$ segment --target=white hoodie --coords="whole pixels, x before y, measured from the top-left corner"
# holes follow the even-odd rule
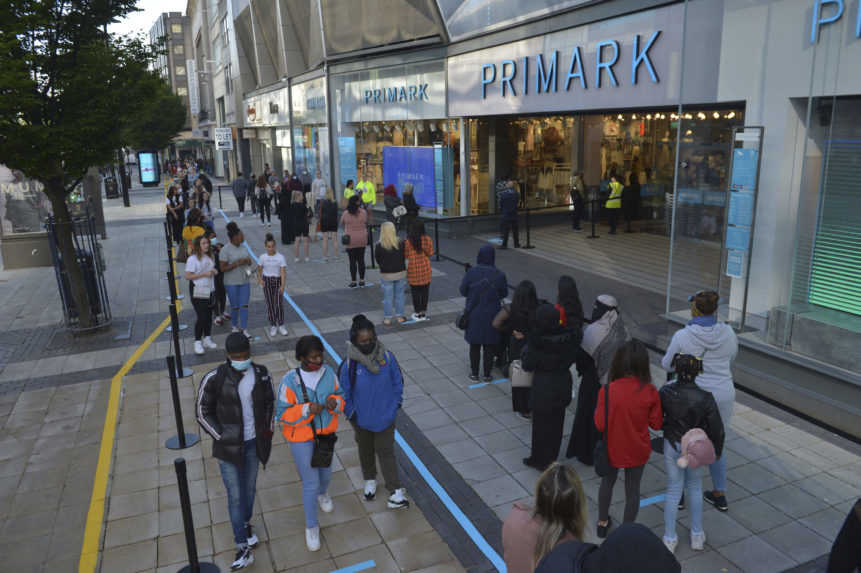
[[[669,372],[673,371],[672,360],[676,354],[687,354],[699,357],[703,360],[704,372],[697,377],[696,384],[701,388],[712,393],[719,406],[721,402],[734,401],[735,393],[731,368],[731,364],[738,352],[738,343],[736,334],[727,323],[718,323],[712,326],[688,325],[675,333],[662,361],[663,368]]]

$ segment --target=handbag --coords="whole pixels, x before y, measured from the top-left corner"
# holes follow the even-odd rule
[[[194,289],[193,298],[196,299],[210,299],[213,291],[212,288],[212,282],[210,279],[205,286],[195,285]]]
[[[474,307],[467,310],[466,309],[456,317],[455,322],[456,327],[461,330],[466,330],[468,327],[469,317]],[[491,282],[488,281],[488,286],[483,290],[479,296],[479,302],[486,292],[493,286]],[[483,279],[483,281],[487,281],[489,279]]]
[[[331,466],[334,453],[335,445],[338,439],[336,434],[318,435],[312,418],[311,426],[314,437],[314,446],[310,465],[313,468],[327,468]],[[296,372],[302,388],[303,398],[304,402],[309,403],[306,387],[302,378],[300,368],[296,367]]]
[[[608,448],[609,414],[609,389],[611,384],[609,381],[605,389],[605,429],[600,440],[596,443],[593,455],[595,472],[600,477],[604,477],[610,473],[613,468],[610,462]]]
[[[351,238],[349,234],[343,234],[341,237],[341,244],[345,246],[349,246],[351,241]]]
[[[533,379],[533,373],[524,370],[520,359],[511,361],[510,370],[510,382],[512,388],[520,387],[523,388],[528,388],[532,387]]]
[[[407,214],[407,210],[405,206],[401,205],[398,205],[392,210],[392,214],[395,218],[399,218]]]

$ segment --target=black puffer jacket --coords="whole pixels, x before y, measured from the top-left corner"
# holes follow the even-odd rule
[[[532,410],[544,410],[567,407],[571,403],[572,393],[572,380],[569,368],[574,362],[577,353],[579,337],[570,329],[562,327],[556,330],[542,334],[533,331],[528,334],[526,347],[522,351],[521,359],[524,370],[534,372],[531,396]]]
[[[242,408],[238,390],[238,386],[244,374],[225,363],[205,375],[200,384],[196,406],[196,415],[198,422],[204,430],[213,437],[213,457],[237,465],[242,462],[242,445],[244,441]],[[255,424],[257,457],[265,467],[270,455],[274,426],[274,395],[271,378],[265,366],[252,364],[255,376],[255,383],[252,393],[252,399]]]
[[[406,271],[404,248],[403,241],[399,241],[397,249],[385,249],[380,242],[376,244],[374,254],[380,270],[380,273],[387,274],[397,273]]]
[[[725,431],[717,405],[711,393],[698,387],[694,382],[676,382],[664,385],[659,392],[663,413],[663,430],[665,439],[675,444],[680,444],[682,438],[686,432],[694,428],[702,428],[713,444],[716,456],[720,458],[725,438]]]

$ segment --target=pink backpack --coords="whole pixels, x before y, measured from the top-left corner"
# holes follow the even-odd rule
[[[690,468],[692,469],[711,464],[716,460],[716,456],[713,444],[702,429],[698,428],[693,428],[684,434],[681,443],[681,455],[677,461],[677,465],[682,468]]]

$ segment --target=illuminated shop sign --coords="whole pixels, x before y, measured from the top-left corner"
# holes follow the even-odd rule
[[[429,101],[428,90],[429,83],[421,83],[423,84],[397,86],[377,89],[366,89],[364,92],[364,104],[371,104],[422,101]]]
[[[584,67],[583,49],[578,44],[571,52],[566,73],[559,70],[560,50],[554,50],[547,55],[540,53],[533,57],[527,56],[516,59],[505,59],[500,62],[481,65],[480,73],[482,99],[486,99],[488,87],[498,83],[501,97],[518,96],[518,91],[525,96],[531,89],[538,93],[557,92],[560,88],[567,92],[574,86],[585,90],[591,87],[598,89],[608,84],[615,87],[627,79],[626,72],[613,69],[619,62],[622,46],[618,40],[608,40],[597,43],[594,54],[594,66],[590,77],[590,67]],[[655,30],[646,41],[638,34],[631,40],[630,85],[637,85],[640,68],[646,70],[652,83],[659,83],[659,78],[650,56],[651,49],[661,34],[661,30]]]
[[[813,6],[811,22],[810,43],[813,44],[818,41],[819,30],[823,25],[833,23],[841,19],[845,12],[846,4],[844,0],[816,0]],[[856,9],[855,38],[861,37],[861,0],[858,0],[858,5]]]

